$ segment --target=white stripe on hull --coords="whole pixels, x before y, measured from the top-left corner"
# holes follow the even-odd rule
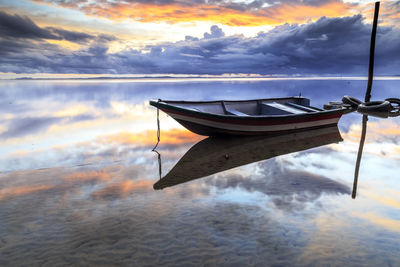
[[[217,128],[226,130],[237,131],[259,132],[278,131],[291,130],[296,129],[307,128],[325,125],[335,124],[339,121],[340,117],[313,121],[293,123],[274,125],[254,125],[234,124],[214,121],[201,119],[182,115],[176,114],[172,114],[168,114],[174,119],[187,121],[198,124],[203,126]]]

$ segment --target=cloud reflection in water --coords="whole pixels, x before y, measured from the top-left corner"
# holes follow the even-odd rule
[[[193,146],[165,176],[154,185],[154,189],[161,189],[197,179],[247,164],[286,154],[313,148],[331,143],[342,141],[341,137],[336,126],[332,127],[299,132],[269,137],[243,137],[219,138],[211,137],[203,140]],[[323,193],[337,193],[348,194],[350,190],[347,186],[328,178],[301,170],[291,169],[280,162],[272,159],[265,162],[260,162],[257,166],[257,171],[246,173],[242,175],[237,173],[229,174],[222,173],[215,179],[206,180],[205,183],[220,189],[238,188],[250,192],[259,192],[271,196],[276,206],[285,209],[291,209],[295,210],[301,208],[301,203],[315,201]]]
[[[368,130],[357,198],[354,202],[349,195],[358,144],[360,117],[353,113],[340,121],[339,127],[344,141],[249,164],[157,192],[151,188],[158,178],[156,155],[150,151],[155,142],[155,110],[144,105],[145,100],[158,97],[180,99],[183,88],[191,98],[252,98],[298,94],[309,95],[315,105],[340,98],[345,92],[354,96],[366,81],[334,81],[202,82],[137,84],[133,82],[76,82],[33,81],[29,82],[5,82],[7,88],[0,91],[4,103],[13,103],[0,116],[0,128],[2,133],[24,126],[24,118],[63,118],[61,123],[57,121],[20,132],[30,133],[0,140],[0,265],[99,265],[156,265],[249,265],[321,265],[325,264],[344,265],[399,265],[398,252],[400,233],[395,226],[399,221],[399,184],[397,172],[399,160],[398,118],[385,121],[372,120]],[[163,155],[163,173],[167,173],[200,137],[190,134],[166,118],[161,119],[162,130],[160,150]],[[376,97],[390,95],[399,81],[376,81]],[[15,128],[8,126],[11,120]]]

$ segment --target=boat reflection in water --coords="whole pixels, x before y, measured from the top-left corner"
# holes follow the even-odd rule
[[[304,150],[342,141],[337,125],[334,126],[274,136],[228,137],[209,137],[197,143],[186,152],[186,153],[170,171],[170,172],[153,185],[153,189],[157,190],[183,183],[204,177],[240,166],[286,154]]]

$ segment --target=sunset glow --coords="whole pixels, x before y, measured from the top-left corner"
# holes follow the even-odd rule
[[[218,23],[231,26],[258,26],[272,24],[279,24],[287,22],[292,23],[302,23],[311,18],[318,18],[322,16],[326,16],[331,17],[348,15],[351,11],[352,5],[336,1],[332,1],[316,6],[298,3],[290,4],[278,4],[265,8],[261,7],[257,8],[241,9],[239,3],[237,7],[226,5],[200,4],[196,5],[189,2],[183,4],[178,2],[173,2],[159,5],[159,3],[128,2],[102,3],[79,6],[71,4],[67,4],[61,5],[67,8],[72,8],[80,10],[90,16],[106,18],[113,20],[124,20],[128,19],[141,22],[163,22],[170,23],[206,21],[212,23]]]
[[[6,79],[16,73],[22,77],[38,77],[43,73],[62,76],[67,74],[86,75],[98,74],[127,75],[167,74],[218,75],[238,73],[272,75],[363,75],[360,65],[365,64],[362,58],[367,56],[370,26],[373,9],[373,1],[344,1],[340,0],[310,1],[295,0],[274,2],[268,1],[249,2],[245,1],[169,1],[68,1],[22,0],[17,2],[7,0],[0,3],[0,39],[4,45],[0,70],[0,78]],[[398,51],[400,30],[399,23],[400,4],[395,1],[386,1],[381,5],[380,24],[382,29],[378,31],[378,52],[384,60],[378,75],[397,75],[400,60]],[[333,59],[331,51],[336,51]],[[183,63],[187,68],[182,69]]]
[[[400,116],[399,111],[400,69],[400,0],[381,0],[376,33],[375,49],[371,50],[372,24],[378,2],[372,0],[0,0],[0,266],[400,266]],[[364,115],[352,106],[340,103],[349,96],[363,100],[372,80],[371,101],[379,101],[379,112]],[[370,50],[375,52],[372,74]]]

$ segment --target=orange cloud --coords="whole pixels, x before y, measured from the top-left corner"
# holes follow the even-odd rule
[[[381,216],[381,215],[370,212],[371,213],[357,213],[356,216],[366,220],[375,225],[386,228],[386,229],[397,232],[400,232],[400,220],[397,220]]]
[[[351,14],[350,9],[351,11],[352,5],[340,2],[333,1],[324,4],[320,6],[302,5],[281,5],[267,11],[273,14],[273,20],[269,23],[276,24],[285,22],[292,23],[302,23],[312,19],[320,18],[321,16],[330,17],[339,17]]]
[[[69,174],[64,177],[66,181],[72,182],[77,181],[85,181],[89,182],[102,181],[108,181],[111,179],[110,175],[107,171],[103,170],[104,171],[93,171],[81,172]]]
[[[95,192],[91,195],[96,198],[123,198],[136,191],[152,189],[152,185],[154,181],[143,180],[124,180],[121,177],[121,166],[116,165],[114,166],[109,166],[101,170],[94,170],[80,171],[64,174],[63,169],[51,168],[45,170],[47,174],[43,175],[43,171],[34,170],[28,171],[10,173],[1,177],[3,182],[0,186],[4,187],[0,191],[0,201],[31,194],[39,194],[44,191],[57,189],[57,193],[61,195],[66,192],[74,192],[79,194],[81,186],[88,184],[94,185],[103,187]],[[24,181],[24,185],[12,184],[13,180],[22,180],[25,176],[33,177],[36,182],[40,181],[42,185],[29,185],[29,181]],[[52,185],[53,181],[48,180],[52,177],[56,177],[58,182]]]
[[[400,209],[400,202],[398,197],[398,192],[396,191],[394,195],[395,196],[385,196],[378,194],[377,194],[370,192],[365,192],[364,194],[375,201],[376,202],[378,202],[390,207],[397,208],[395,209]]]
[[[367,127],[367,137],[366,142],[372,142],[377,141],[383,139],[388,139],[386,140],[397,138],[400,136],[400,125],[389,120],[385,121],[386,120],[382,120],[378,122],[368,122]],[[358,142],[361,136],[361,124],[353,124],[350,128],[349,132],[342,134],[343,138]]]
[[[29,194],[33,194],[52,189],[61,189],[66,190],[71,189],[73,184],[80,183],[87,183],[106,182],[111,180],[111,173],[107,170],[96,171],[92,170],[94,171],[78,172],[63,175],[62,184],[52,185],[53,184],[31,185],[15,186],[4,188],[0,190],[0,200],[7,199],[11,197],[16,197],[25,195]],[[28,175],[34,177],[37,182],[38,176],[42,173],[37,170],[32,170],[30,171],[14,172],[9,175],[9,177],[14,177],[19,179]],[[47,170],[47,172],[50,176],[59,175],[62,170],[56,168],[52,168]],[[42,180],[43,183],[48,183],[48,180]],[[5,178],[8,179],[7,175]]]
[[[135,191],[142,190],[147,190],[152,189],[152,183],[153,182],[144,180],[140,181],[136,181],[126,180],[128,181],[123,181],[118,183],[114,183],[110,184],[99,190],[92,193],[92,197],[97,198],[103,199],[107,199],[124,198]]]
[[[48,185],[39,185],[37,186],[22,186],[11,188],[5,188],[0,190],[0,201],[7,198],[25,195],[43,191],[48,190],[54,188],[54,186]]]
[[[127,18],[142,22],[159,22],[176,23],[181,22],[204,21],[218,23],[231,26],[257,26],[286,23],[303,23],[311,19],[315,19],[323,16],[332,17],[349,15],[352,11],[354,5],[335,0],[318,5],[307,5],[302,3],[284,4],[276,4],[272,6],[260,8],[250,8],[244,4],[238,4],[231,7],[228,3],[214,4],[199,4],[175,2],[169,4],[159,5],[159,3],[127,2],[124,1],[111,3],[104,2],[88,4],[82,3],[67,4],[63,3],[63,7],[79,9],[89,15],[108,18],[114,20]],[[43,0],[37,0],[37,2],[48,2]]]
[[[105,137],[101,137],[97,142],[104,143],[117,143],[127,145],[150,146],[155,144],[157,140],[157,132],[154,130],[149,130],[139,133],[122,132],[114,135],[110,135]],[[186,130],[174,129],[166,131],[161,131],[161,139],[160,143],[164,145],[178,145],[188,143],[192,143],[197,142],[204,138],[200,136]]]
[[[379,24],[380,26],[384,26],[391,25],[399,27],[400,17],[400,5],[398,2],[394,1],[382,1],[380,5],[379,16]],[[365,15],[367,21],[373,21],[375,3],[372,2],[365,5],[360,8],[360,12]]]

